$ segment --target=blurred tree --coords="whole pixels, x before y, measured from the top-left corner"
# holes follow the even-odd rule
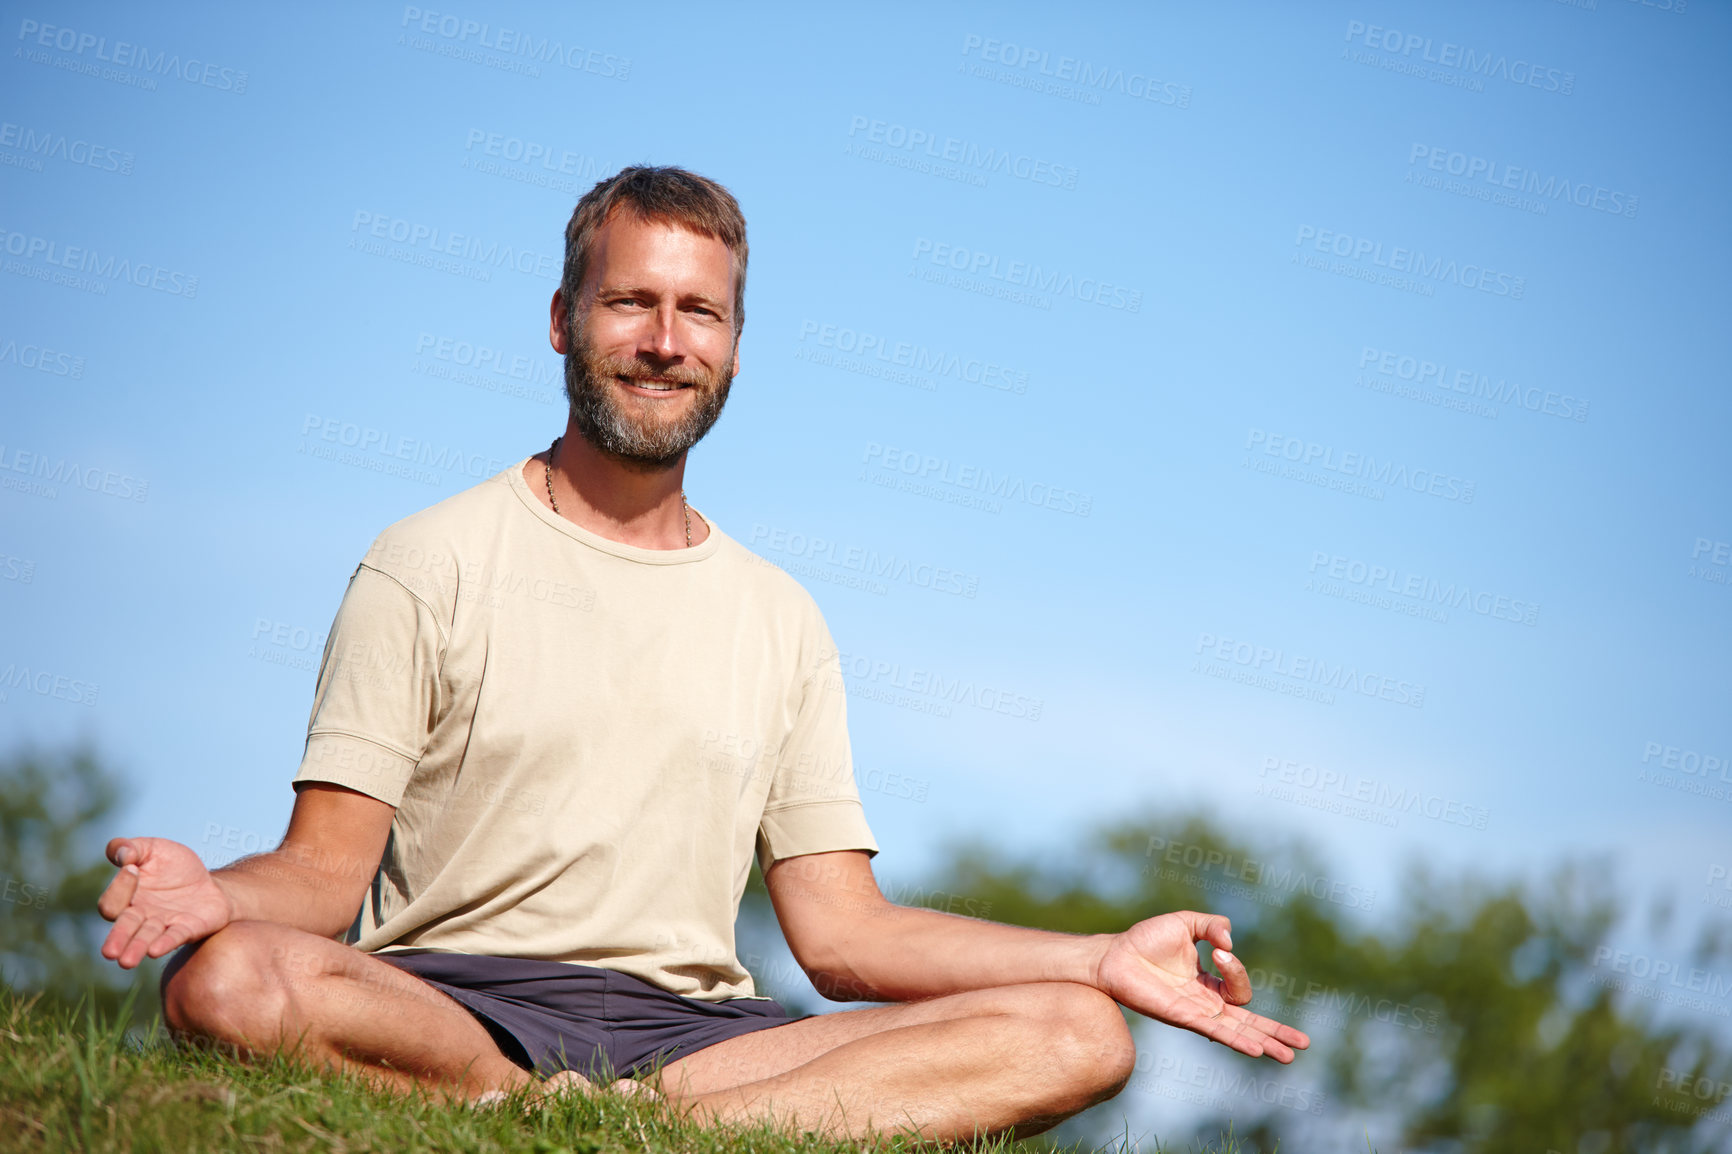
[[[121,794],[118,779],[87,746],[49,754],[24,746],[0,760],[0,982],[23,993],[39,993],[50,1001],[73,1005],[86,998],[103,1014],[113,1015],[135,979],[100,957],[98,951],[109,924],[96,912],[96,900],[114,872],[103,856],[107,822]],[[155,966],[139,970],[140,999],[134,1011],[148,1017],[154,1010],[156,997]]]
[[[1174,1063],[1157,1024],[1138,1024],[1141,1057],[1133,1090],[1200,1089],[1191,1099],[1226,1104],[1202,1131],[1211,1137],[1231,1125],[1247,1151],[1336,1149],[1368,1128],[1394,1134],[1401,1150],[1487,1154],[1657,1154],[1732,1150],[1732,1047],[1726,1027],[1730,936],[1724,927],[1705,933],[1668,982],[1622,982],[1605,962],[1607,933],[1623,920],[1605,872],[1567,865],[1539,887],[1445,878],[1414,869],[1393,899],[1330,873],[1307,846],[1234,838],[1206,815],[1151,815],[1102,827],[1063,861],[1010,858],[976,844],[956,851],[940,885],[990,903],[994,920],[1079,933],[1112,932],[1153,913],[1185,908],[1228,914],[1254,983],[1253,1009],[1308,1030],[1313,1050],[1287,1069],[1222,1050],[1203,1068]],[[1107,1142],[1119,1135],[1122,1099],[1098,1108],[1067,1134]],[[1667,913],[1661,908],[1650,921],[1661,930]]]
[[[1631,981],[1607,964],[1606,935],[1625,920],[1605,872],[1568,865],[1538,886],[1443,878],[1416,868],[1392,896],[1331,873],[1315,851],[1301,842],[1238,838],[1206,814],[1150,814],[1100,827],[1064,856],[1012,857],[977,843],[957,848],[930,886],[990,906],[992,920],[1075,933],[1116,932],[1144,916],[1184,908],[1228,914],[1254,985],[1253,1009],[1308,1031],[1313,1048],[1289,1068],[1219,1050],[1195,1061],[1181,1057],[1174,1030],[1131,1016],[1139,1038],[1138,1071],[1126,1093],[1054,1131],[1055,1142],[1114,1143],[1138,1092],[1156,1104],[1183,1100],[1213,1111],[1193,1139],[1209,1141],[1231,1128],[1243,1151],[1364,1149],[1366,1130],[1390,1137],[1383,1148],[1457,1154],[1705,1154],[1732,1151],[1732,1050],[1727,1023],[1732,927],[1708,932],[1675,968],[1676,983]],[[774,918],[755,875],[741,916],[742,939],[761,957],[773,957]],[[1656,908],[1649,936],[1658,938],[1668,915]],[[781,997],[787,983],[765,983]]]

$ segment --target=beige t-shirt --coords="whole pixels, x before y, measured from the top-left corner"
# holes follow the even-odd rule
[[[303,762],[294,781],[334,782],[397,806],[381,866],[348,940],[365,951],[434,950],[572,962],[630,973],[678,994],[709,1000],[754,994],[735,953],[732,927],[752,863],[838,849],[877,852],[853,780],[838,655],[818,608],[798,583],[713,527],[707,539],[691,549],[649,550],[607,540],[553,514],[531,495],[519,465],[386,529],[353,575],[324,650]]]

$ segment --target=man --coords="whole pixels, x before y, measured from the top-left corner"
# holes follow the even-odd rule
[[[551,305],[550,342],[566,359],[569,424],[548,451],[385,530],[352,577],[326,646],[290,823],[280,847],[209,874],[188,848],[157,838],[115,839],[107,853],[120,870],[99,903],[114,926],[102,951],[125,968],[184,946],[165,974],[164,1011],[173,1029],[257,1055],[289,1050],[389,1085],[473,1098],[555,1073],[567,1082],[645,1076],[679,1109],[705,1121],[765,1118],[843,1136],[901,1128],[939,1141],[1000,1132],[1035,1133],[1119,1091],[1135,1056],[1119,1005],[1281,1063],[1309,1043],[1302,1033],[1241,1009],[1251,992],[1224,918],[1183,911],[1146,920],[1117,935],[1076,938],[890,905],[872,882],[873,843],[852,780],[837,651],[809,595],[725,536],[683,498],[685,454],[718,418],[737,368],[748,246],[738,204],[720,185],[679,169],[628,168],[585,195],[568,225],[565,275]],[[793,1021],[754,989],[735,956],[731,928],[755,853],[792,953],[826,996],[893,1004]],[[1211,943],[1220,979],[1201,970],[1195,942]]]

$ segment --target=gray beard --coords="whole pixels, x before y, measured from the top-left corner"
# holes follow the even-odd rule
[[[596,355],[585,333],[575,333],[571,350],[565,357],[565,385],[573,423],[588,442],[607,455],[647,472],[669,469],[714,426],[725,404],[732,382],[731,360],[714,374],[680,366],[661,368],[639,359]],[[697,400],[681,418],[668,422],[638,419],[626,412],[612,386],[615,378],[622,375],[630,379],[657,378],[691,385]]]

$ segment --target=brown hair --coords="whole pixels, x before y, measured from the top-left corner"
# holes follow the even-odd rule
[[[588,265],[590,246],[597,231],[618,211],[629,210],[640,220],[676,225],[723,242],[733,255],[734,325],[736,339],[744,322],[744,296],[748,251],[745,219],[734,196],[719,183],[677,167],[631,166],[598,183],[580,199],[566,227],[566,246],[561,289],[571,313]]]

